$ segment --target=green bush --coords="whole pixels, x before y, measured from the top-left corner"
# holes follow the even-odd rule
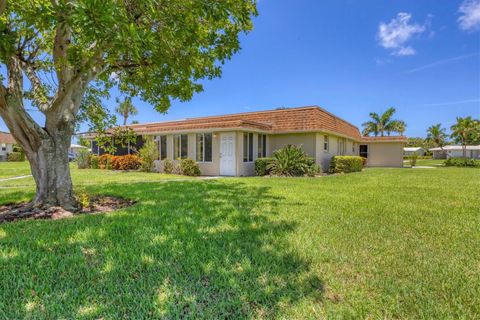
[[[467,167],[480,167],[480,160],[475,160],[470,158],[464,159],[466,158],[450,158],[444,161],[444,163],[445,167],[446,166]]]
[[[272,158],[259,158],[255,160],[255,174],[258,176],[262,176],[269,175],[270,173],[268,168],[269,164],[273,162],[275,160]]]
[[[358,156],[335,156],[331,159],[330,168],[330,173],[343,173],[358,172],[362,170],[363,166],[363,161],[362,157]]]
[[[93,169],[99,169],[100,167],[100,157],[97,155],[92,155],[90,159],[90,168]]]
[[[22,152],[11,152],[7,154],[7,161],[10,162],[21,162],[25,161],[25,154]]]
[[[91,167],[91,160],[92,154],[87,150],[82,149],[78,151],[76,159],[77,161],[78,169],[87,169]]]
[[[158,149],[156,144],[154,140],[152,139],[147,139],[143,146],[139,151],[139,155],[141,160],[141,164],[140,169],[145,172],[150,172],[154,171],[155,167],[155,162],[158,158]]]
[[[172,174],[174,170],[174,165],[172,161],[168,159],[164,160],[163,160],[162,166],[163,168],[163,172],[166,174]]]
[[[186,158],[188,159],[184,159],[180,160],[180,165],[179,165],[181,173],[182,174],[188,176],[199,176],[201,173],[198,163],[191,159]]]
[[[315,164],[315,159],[309,158],[300,146],[290,145],[286,145],[285,147],[274,152],[272,161],[268,163],[266,169],[269,174],[283,176],[295,176],[314,175],[320,171],[320,167]]]

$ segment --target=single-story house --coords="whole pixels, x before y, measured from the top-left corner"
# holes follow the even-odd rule
[[[15,141],[13,137],[10,133],[4,132],[0,132],[0,161],[4,161],[7,160],[7,155],[12,152],[13,152],[13,146],[15,143]]]
[[[79,152],[81,150],[88,150],[90,149],[86,147],[81,145],[75,144],[71,144],[69,148],[69,153],[71,153],[76,156]]]
[[[458,145],[449,145],[442,148],[438,147],[429,149],[433,154],[433,159],[440,159],[457,158],[461,158],[464,156],[463,153],[464,150],[462,146]],[[476,146],[466,146],[466,157],[474,159],[480,159],[480,145]]]
[[[336,155],[358,155],[367,158],[367,166],[403,167],[403,148],[407,138],[400,136],[376,137],[363,137],[356,126],[317,106],[282,109],[186,119],[182,120],[129,125],[139,136],[154,136],[159,148],[159,160],[186,158],[196,159],[203,175],[245,176],[254,175],[254,160],[260,157],[270,157],[277,150],[288,144],[301,145],[306,153],[320,164],[324,170],[328,170],[331,158]],[[94,135],[88,134],[84,137],[92,139],[92,152],[96,154],[105,153],[93,139]],[[130,152],[130,145],[125,148],[118,147],[116,154],[125,154]],[[142,144],[141,138],[133,147],[138,150]]]
[[[419,156],[424,156],[425,154],[425,149],[424,149],[421,147],[406,147],[404,148],[403,148],[405,157],[406,156],[410,156],[414,154],[415,153]]]

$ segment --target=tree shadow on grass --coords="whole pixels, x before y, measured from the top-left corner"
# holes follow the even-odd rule
[[[272,318],[304,299],[321,299],[323,292],[322,281],[311,274],[308,263],[289,248],[286,238],[295,228],[294,224],[281,220],[276,213],[281,198],[272,195],[266,187],[248,186],[239,182],[207,181],[201,182],[143,183],[132,184],[128,188],[112,184],[91,189],[95,192],[139,200],[138,204],[128,209],[105,215],[82,216],[61,221],[27,221],[2,226],[0,237],[0,274],[3,287],[0,299],[0,315],[8,317],[85,318]]]

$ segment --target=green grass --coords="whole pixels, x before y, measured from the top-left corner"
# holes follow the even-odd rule
[[[82,319],[151,318],[336,318],[409,318],[414,319],[477,318],[480,313],[480,216],[479,206],[480,171],[475,169],[452,168],[432,169],[369,169],[362,173],[316,178],[245,178],[196,181],[142,182],[138,176],[129,183],[124,183],[133,173],[119,174],[116,182],[106,171],[78,172],[73,174],[93,176],[98,185],[84,185],[89,192],[127,197],[139,201],[132,207],[109,214],[85,216],[56,221],[25,221],[0,225],[0,318],[78,318]],[[32,187],[0,190],[0,203],[27,198],[32,195]],[[152,181],[150,174],[142,179]]]
[[[26,162],[0,162],[0,179],[8,178],[17,176],[28,175],[31,173],[29,165],[29,163],[25,161]]]

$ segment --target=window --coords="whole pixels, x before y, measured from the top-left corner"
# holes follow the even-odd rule
[[[329,149],[329,137],[325,135],[324,138],[324,151],[327,151],[328,153]]]
[[[361,157],[368,158],[368,145],[360,145],[359,148],[359,154]]]
[[[355,153],[355,142],[352,142],[352,153]]]
[[[258,135],[258,158],[266,157],[266,135]]]
[[[211,162],[212,160],[212,134],[210,133],[201,133],[196,135],[196,161],[201,162]]]
[[[174,159],[184,159],[188,157],[188,135],[184,134],[180,135],[175,135],[174,138]]]
[[[2,151],[6,151],[6,144],[4,143],[1,144],[1,149]]]
[[[244,133],[243,140],[243,162],[252,162],[253,160],[253,133]]]
[[[346,139],[344,138],[338,138],[337,141],[337,154],[342,155],[344,155],[346,152]]]
[[[159,160],[163,160],[167,158],[167,136],[163,135],[158,137],[157,136],[157,140],[159,151]]]

